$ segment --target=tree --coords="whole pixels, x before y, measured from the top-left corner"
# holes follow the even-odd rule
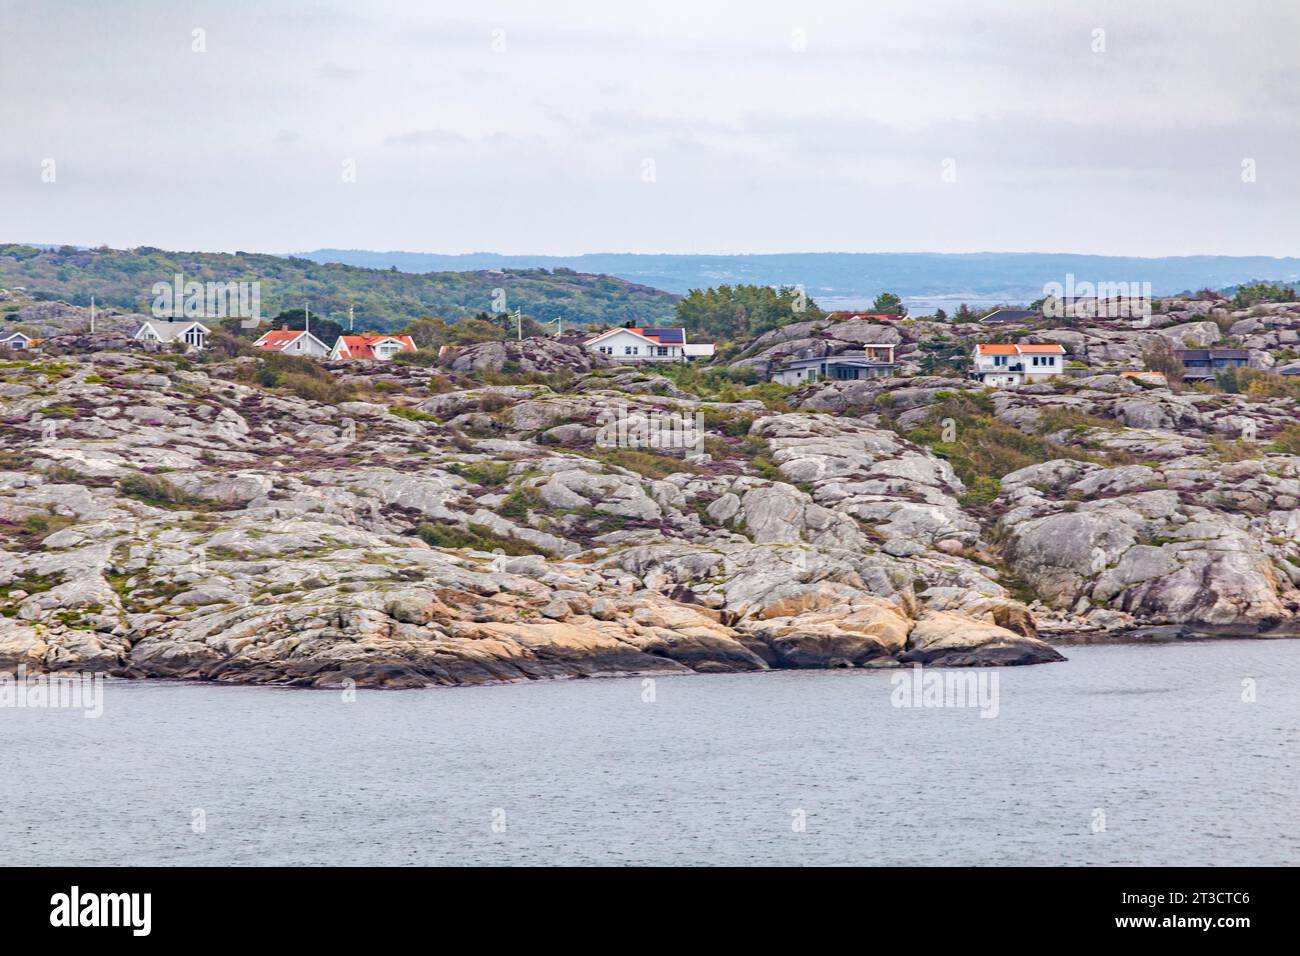
[[[1233,307],[1237,309],[1247,308],[1262,302],[1276,303],[1297,301],[1297,294],[1294,288],[1274,283],[1257,282],[1240,286],[1233,298]]]
[[[310,331],[314,336],[327,344],[332,345],[345,331],[342,325],[335,321],[312,314],[310,321]],[[304,309],[294,309],[280,312],[274,319],[270,320],[269,327],[274,330],[286,325],[291,330],[303,330],[306,326],[306,314]],[[247,331],[254,339],[259,337],[267,330],[260,326]]]
[[[952,375],[959,374],[967,362],[967,349],[962,343],[941,337],[930,339],[923,339],[918,346],[922,354],[919,364],[921,374],[932,375]]]
[[[872,308],[872,313],[897,315],[902,316],[908,314],[900,297],[890,292],[882,292],[875,298]]]
[[[1170,341],[1163,336],[1157,335],[1150,346],[1142,353],[1142,360],[1148,370],[1162,373],[1171,386],[1180,384],[1183,377],[1184,365]]]
[[[446,321],[440,318],[422,317],[412,322],[404,329],[402,334],[409,335],[419,349],[434,349],[450,343],[452,337],[450,327]]]
[[[723,285],[705,290],[693,289],[677,304],[677,320],[691,335],[718,339],[749,338],[797,321],[818,320],[827,314],[795,287],[776,288],[759,285]]]

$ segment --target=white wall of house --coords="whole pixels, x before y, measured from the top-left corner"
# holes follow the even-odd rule
[[[134,337],[137,341],[161,344],[173,344],[184,345],[190,348],[201,349],[206,348],[206,336],[211,333],[207,327],[197,322],[182,323],[156,322],[145,322],[137,331]]]
[[[371,348],[372,353],[377,360],[388,360],[400,352],[405,350],[403,343],[395,339],[388,339],[372,343]]]
[[[1042,381],[1064,373],[1064,356],[1060,354],[987,354],[972,350],[972,366],[985,384],[997,387]]]
[[[684,352],[682,344],[666,345],[659,345],[651,340],[625,329],[620,329],[596,342],[588,345],[591,350],[600,353],[617,362],[679,362],[685,360]]]
[[[781,369],[774,373],[771,380],[781,385],[796,386],[818,381],[818,366],[813,366],[795,368]]]
[[[304,333],[277,350],[283,354],[320,358],[328,356],[331,348],[310,333]]]
[[[1063,356],[1056,354],[1044,355],[1029,354],[1020,356],[1024,366],[1024,376],[1026,381],[1031,382],[1044,380],[1056,375],[1062,374],[1064,369]]]

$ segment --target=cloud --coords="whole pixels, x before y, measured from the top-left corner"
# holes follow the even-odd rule
[[[318,75],[326,79],[348,81],[354,80],[361,75],[359,70],[332,63],[325,63],[320,66],[317,71]]]
[[[434,129],[418,129],[385,137],[384,144],[405,147],[435,146],[444,147],[460,145],[467,142],[466,137],[459,133],[453,131]]]

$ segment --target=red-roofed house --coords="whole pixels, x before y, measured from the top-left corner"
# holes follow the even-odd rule
[[[1064,373],[1064,347],[1058,344],[989,344],[981,343],[976,345],[972,357],[970,377],[995,387],[1039,381]]]
[[[417,348],[410,335],[386,335],[365,334],[340,336],[330,351],[331,360],[371,360],[386,361],[399,352],[415,352]]]
[[[253,343],[254,347],[270,351],[275,351],[285,354],[322,358],[330,354],[330,347],[309,332],[301,330],[291,330],[285,325],[279,329],[267,332]]]
[[[619,363],[658,362],[680,362],[701,357],[711,357],[714,353],[713,343],[691,344],[687,342],[685,328],[629,328],[625,327],[607,331],[586,341],[586,347]]]

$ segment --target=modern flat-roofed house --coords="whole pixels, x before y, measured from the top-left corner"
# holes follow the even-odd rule
[[[1249,362],[1249,351],[1244,349],[1216,348],[1175,348],[1175,353],[1182,362],[1184,369],[1183,380],[1213,380],[1219,372],[1229,368],[1246,367]]]
[[[280,329],[269,331],[253,343],[253,347],[269,351],[275,351],[284,354],[297,355],[316,358],[323,358],[330,355],[331,348],[307,330],[291,330],[283,324]]]
[[[715,353],[713,343],[688,344],[685,328],[640,328],[624,327],[607,331],[587,340],[584,345],[589,349],[605,356],[617,363],[662,362],[683,362],[694,358],[709,357]]]
[[[969,376],[985,384],[997,387],[1041,381],[1064,372],[1064,347],[1058,344],[991,344],[979,343],[974,349]]]
[[[806,357],[788,360],[770,373],[769,380],[783,385],[796,386],[824,380],[835,381],[846,381],[893,376],[897,366],[893,356],[894,344],[865,344],[863,354],[847,353],[832,356]]]
[[[1034,310],[1004,309],[996,310],[980,319],[981,324],[999,325],[1004,324],[1017,324],[1041,319],[1043,314]]]
[[[364,334],[340,336],[331,350],[329,356],[331,360],[368,360],[387,361],[400,352],[416,352],[417,348],[410,335],[386,335]]]
[[[212,331],[200,322],[192,319],[176,318],[161,318],[159,319],[146,319],[134,335],[135,340],[142,343],[160,345],[180,344],[192,349],[203,349],[206,345],[206,338]]]

